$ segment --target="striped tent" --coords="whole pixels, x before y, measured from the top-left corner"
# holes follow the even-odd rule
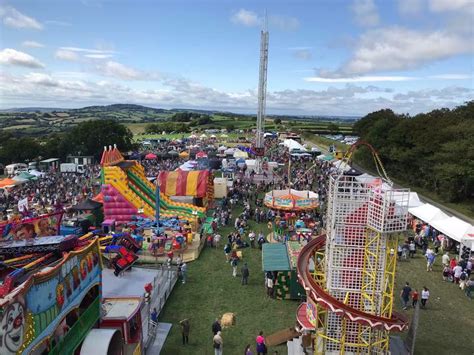
[[[210,174],[208,170],[188,171],[179,171],[168,171],[160,172],[158,179],[160,184],[160,191],[168,196],[191,196],[200,198],[208,196],[208,186]]]

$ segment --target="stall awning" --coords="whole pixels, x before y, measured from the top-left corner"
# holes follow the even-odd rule
[[[449,217],[449,218],[434,220],[429,223],[437,230],[449,237],[459,242],[460,242],[467,237],[468,233],[472,231],[473,226],[468,223],[463,221],[456,217]]]
[[[265,243],[262,247],[262,259],[263,271],[281,271],[290,270],[290,266],[288,254],[285,244],[277,243]]]
[[[418,207],[410,208],[408,210],[409,213],[427,223],[429,223],[437,219],[445,219],[450,217],[438,208],[430,204],[424,204]]]

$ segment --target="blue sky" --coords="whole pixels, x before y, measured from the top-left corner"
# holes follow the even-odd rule
[[[473,98],[473,36],[474,1],[468,0],[383,0],[232,1],[226,0],[200,1],[65,0],[22,1],[0,1],[0,108],[28,106],[80,107],[93,104],[134,103],[166,108],[179,107],[225,110],[250,113],[256,111],[260,31],[265,10],[268,14],[268,26],[270,33],[267,112],[276,113],[338,115],[363,115],[378,109],[391,108],[398,112],[414,114],[441,107],[453,107]]]

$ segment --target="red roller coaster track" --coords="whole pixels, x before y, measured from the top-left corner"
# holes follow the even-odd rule
[[[298,277],[301,283],[307,292],[307,296],[324,308],[329,309],[342,317],[346,317],[352,321],[367,326],[378,329],[384,329],[388,331],[402,331],[408,329],[408,320],[404,315],[393,312],[392,318],[387,318],[367,313],[349,306],[327,293],[313,278],[309,270],[309,265],[310,259],[315,252],[320,250],[325,246],[326,240],[326,235],[320,235],[308,243],[301,251],[299,255],[297,265]]]

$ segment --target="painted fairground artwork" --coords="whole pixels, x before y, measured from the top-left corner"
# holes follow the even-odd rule
[[[0,235],[2,240],[22,240],[48,236],[59,235],[60,225],[63,213],[59,212],[28,219],[10,221],[6,224],[0,225]]]
[[[56,265],[33,274],[24,282],[5,297],[0,298],[0,354],[7,355],[28,352],[40,348],[46,347],[50,349],[65,335],[66,331],[63,326],[64,320],[77,310],[82,301],[93,294],[95,298],[100,297],[99,292],[95,293],[90,292],[96,285],[100,285],[101,279],[101,268],[99,242],[95,241],[80,251],[72,251]]]

